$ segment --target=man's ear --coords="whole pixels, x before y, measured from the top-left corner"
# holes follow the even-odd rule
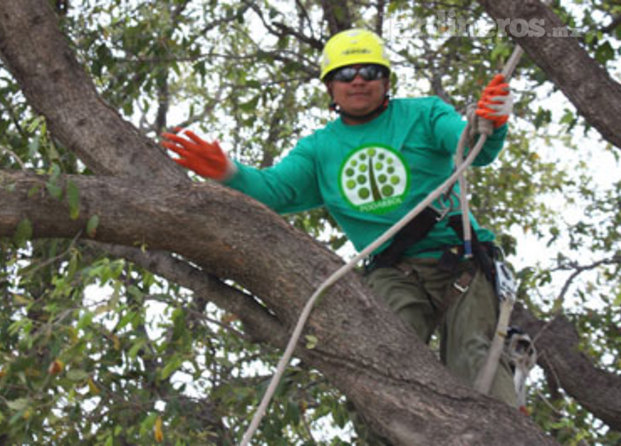
[[[334,102],[334,98],[332,88],[333,86],[332,81],[325,81],[324,84],[326,88],[328,94],[330,98],[330,102],[329,109],[332,111],[337,111],[338,107],[338,105]]]
[[[325,81],[324,84],[326,88],[327,92],[331,98],[333,97],[332,90],[332,81]]]
[[[388,77],[384,79],[385,94],[388,94],[390,91],[390,78]]]

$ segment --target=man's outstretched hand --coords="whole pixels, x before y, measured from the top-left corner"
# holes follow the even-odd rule
[[[175,133],[162,133],[163,140],[160,145],[178,154],[180,158],[173,158],[174,161],[204,177],[211,178],[220,181],[225,180],[234,174],[236,169],[234,165],[220,147],[219,143],[216,141],[210,143],[202,139],[193,132],[189,130],[175,129]]]

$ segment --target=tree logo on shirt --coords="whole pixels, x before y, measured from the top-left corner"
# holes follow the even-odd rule
[[[401,204],[409,185],[409,171],[400,153],[389,147],[376,144],[362,146],[354,150],[346,159],[341,168],[339,178],[341,190],[346,200],[359,211],[380,214],[393,210]]]

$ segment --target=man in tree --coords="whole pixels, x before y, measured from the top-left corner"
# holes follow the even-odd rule
[[[162,145],[180,155],[175,161],[203,176],[212,178],[249,195],[280,213],[296,212],[324,205],[357,249],[363,249],[388,229],[448,178],[455,167],[453,159],[459,138],[467,123],[454,109],[437,97],[389,99],[390,66],[381,38],[366,30],[354,29],[335,34],[324,47],[320,75],[332,100],[331,108],[341,116],[298,142],[296,147],[275,166],[261,170],[229,160],[217,142],[208,143],[189,130],[184,135],[165,133]],[[483,364],[495,329],[498,303],[487,269],[485,244],[494,240],[494,235],[470,218],[478,249],[474,259],[463,259],[462,240],[445,215],[438,220],[435,209],[456,210],[455,185],[452,193],[437,200],[429,211],[433,217],[426,222],[414,221],[414,236],[397,237],[378,249],[367,267],[367,284],[427,343],[438,326],[441,332],[441,358],[450,370],[472,385]],[[484,90],[476,111],[478,118],[492,122],[491,133],[473,165],[487,165],[496,158],[504,142],[511,105],[509,89],[502,76],[497,75]],[[509,365],[502,359],[492,386],[491,395],[515,406],[515,394]]]

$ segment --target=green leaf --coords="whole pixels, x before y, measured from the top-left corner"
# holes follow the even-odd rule
[[[338,427],[343,428],[349,420],[349,415],[347,411],[343,405],[334,404],[332,415],[335,423]]]
[[[598,46],[595,53],[595,57],[597,61],[604,65],[610,60],[614,59],[615,55],[615,52],[609,41],[607,41],[602,44]]]
[[[53,144],[48,144],[47,146],[47,150],[49,159],[54,160],[60,160],[60,155]]]
[[[17,305],[29,305],[33,303],[34,301],[24,295],[17,293],[12,293],[13,300],[14,300]]]
[[[260,98],[259,94],[248,101],[239,105],[239,106],[242,111],[249,112],[254,112],[256,109]]]
[[[130,285],[127,289],[128,294],[135,299],[141,299],[145,295],[144,294],[139,288],[134,285]]]
[[[33,139],[28,145],[28,157],[31,158],[37,153],[40,146],[40,141],[37,139]]]
[[[140,424],[140,435],[142,436],[149,435],[152,431],[155,421],[158,415],[158,414],[154,412],[145,417]]]
[[[176,356],[168,361],[162,370],[160,374],[161,379],[164,380],[166,379],[180,367],[184,361],[182,357]]]
[[[25,243],[25,242],[31,239],[33,233],[33,229],[31,221],[27,218],[21,220],[18,225],[13,236],[13,240],[16,245],[22,247]]]
[[[50,168],[50,174],[49,181],[54,184],[57,183],[62,171],[59,165],[55,163],[53,163]]]
[[[79,190],[73,181],[69,180],[66,187],[66,196],[67,202],[69,206],[70,212],[70,218],[73,220],[77,219],[79,215],[79,209],[80,205],[79,200]]]
[[[132,311],[128,311],[119,321],[115,329],[118,331],[125,327],[126,326],[130,323],[137,317],[136,313]]]
[[[128,352],[128,357],[132,359],[136,358],[140,350],[145,346],[147,341],[144,338],[140,338],[134,343]]]
[[[43,116],[38,116],[33,119],[27,127],[28,133],[32,133],[40,126],[44,119]]]
[[[312,335],[306,335],[305,338],[307,342],[306,344],[306,348],[309,349],[313,349],[317,346],[318,340],[316,336]]]
[[[48,181],[47,183],[46,181],[46,188],[49,194],[54,198],[60,200],[62,197],[62,188],[56,184],[53,183]]]
[[[96,234],[96,230],[99,224],[99,219],[98,215],[95,214],[89,218],[88,223],[87,221],[86,232],[87,236],[94,238]]]
[[[6,403],[9,408],[13,410],[18,411],[26,409],[29,405],[30,403],[29,399],[25,398],[18,398],[16,399],[11,401],[7,401]]]
[[[31,332],[32,326],[32,321],[27,318],[23,318],[14,322],[9,326],[8,330],[9,334],[13,335],[19,333],[22,329],[24,336]]]
[[[301,414],[300,409],[298,404],[291,399],[288,399],[286,406],[285,419],[295,425],[299,424],[301,418]]]
[[[70,369],[72,370],[67,371],[66,376],[69,380],[74,381],[81,381],[86,380],[89,376],[89,375],[85,370],[79,369]]]
[[[78,323],[76,328],[79,330],[80,329],[84,329],[90,326],[92,322],[93,316],[94,318],[94,313],[90,311],[85,311]]]
[[[552,114],[550,110],[542,109],[544,108],[539,107],[536,114],[535,118],[533,122],[534,126],[538,129],[545,125],[549,124],[551,120]]]

